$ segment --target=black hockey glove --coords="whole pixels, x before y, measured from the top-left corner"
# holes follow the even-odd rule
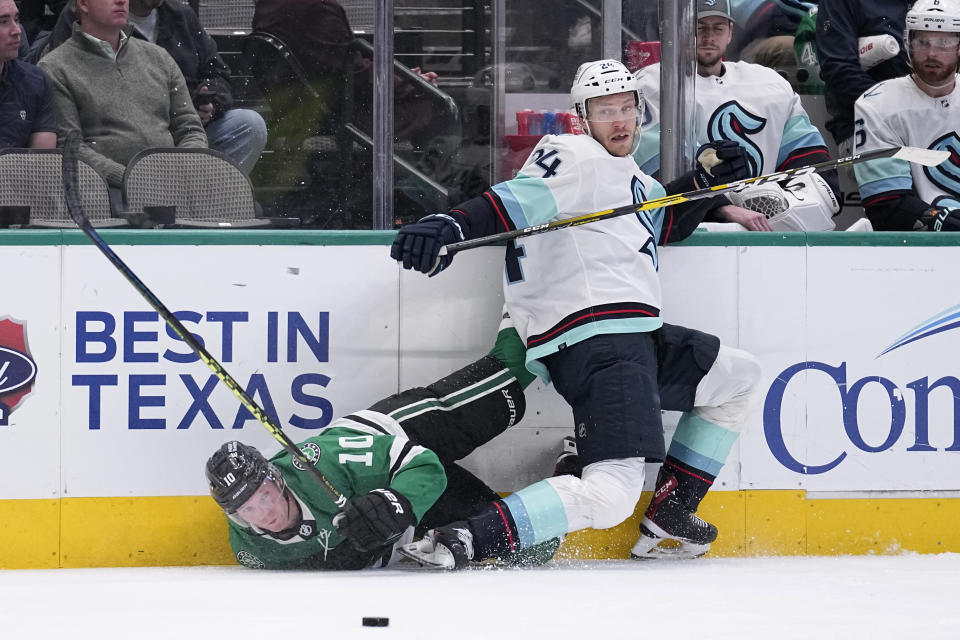
[[[960,230],[960,212],[937,206],[933,206],[922,213],[914,226],[914,230],[921,231],[956,231]]]
[[[439,256],[440,249],[445,245],[465,239],[462,229],[452,216],[444,214],[435,214],[424,218],[416,223],[401,228],[391,247],[391,257],[403,263],[403,268],[416,270],[432,277],[447,267],[453,259],[453,255]]]
[[[697,184],[701,188],[731,183],[751,176],[746,150],[736,142],[725,140],[703,144],[697,151],[695,172]]]
[[[334,516],[333,523],[340,533],[359,551],[372,551],[393,542],[410,526],[416,524],[411,504],[404,495],[392,489],[376,489],[350,501]]]

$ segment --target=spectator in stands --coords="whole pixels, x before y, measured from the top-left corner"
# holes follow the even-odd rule
[[[54,103],[61,139],[75,129],[82,133],[81,158],[94,167],[115,189],[121,186],[126,163],[138,152],[146,148],[169,147],[207,147],[207,139],[200,119],[193,105],[183,75],[170,55],[160,47],[136,38],[129,38],[122,30],[128,18],[127,0],[78,0],[79,24],[68,41],[41,59],[40,65],[47,73],[54,87]]]
[[[52,96],[48,80],[40,69],[18,59],[22,37],[18,16],[18,10],[14,0],[0,0],[0,148],[52,148],[56,146],[56,127],[53,117]]]
[[[21,22],[19,25],[20,37],[20,42],[18,48],[18,59],[27,60],[29,53],[29,39]]]
[[[858,39],[866,36],[891,35],[898,44],[903,38],[905,14],[913,0],[820,0],[817,20],[816,44],[821,76],[825,84],[825,101],[830,117],[826,125],[838,146],[838,153],[842,157],[851,155],[853,144],[852,137],[854,129],[854,104],[858,97],[877,82],[909,74],[906,52],[902,50],[866,71],[861,66]]]
[[[175,60],[183,73],[198,113],[205,127],[210,147],[223,153],[234,160],[248,175],[256,163],[267,142],[266,124],[258,112],[249,109],[233,108],[232,87],[230,77],[231,71],[218,54],[215,41],[203,28],[193,10],[187,5],[176,1],[160,0],[130,0],[131,20],[135,28],[134,35],[142,35],[148,40],[164,48]]]
[[[233,101],[229,67],[222,60],[213,39],[202,27],[197,16],[189,6],[176,0],[129,0],[130,9],[128,35],[144,39],[165,49],[176,62],[184,77],[195,107],[205,128],[209,146],[231,158],[247,175],[252,170],[267,142],[267,130],[263,118],[254,110],[232,108]],[[69,29],[76,19],[76,3],[70,2],[62,13],[50,43],[51,50],[69,37]]]
[[[252,29],[267,32],[283,41],[303,67],[311,80],[323,86],[332,83],[338,90],[342,89],[345,64],[352,67],[355,87],[354,98],[355,120],[367,131],[371,129],[373,82],[371,61],[347,46],[355,39],[344,8],[335,0],[257,0]],[[434,117],[430,103],[417,95],[417,87],[398,78],[395,88],[395,112],[394,133],[397,140],[411,140],[416,144],[431,135],[431,121]],[[411,69],[427,82],[437,86],[437,73],[423,72],[418,67]]]
[[[743,27],[740,37],[734,36],[734,48],[729,49],[731,53],[739,50],[739,60],[779,69],[789,68],[798,65],[793,48],[793,38],[800,20],[816,2],[797,0],[731,0],[733,19]],[[752,7],[752,14],[743,15],[744,8]],[[742,48],[736,44],[737,40],[743,44]]]
[[[21,20],[30,41],[34,42],[42,33],[51,31],[68,0],[20,0],[19,4],[21,13]]]

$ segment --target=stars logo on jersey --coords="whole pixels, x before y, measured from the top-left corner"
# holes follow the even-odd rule
[[[949,151],[950,155],[948,160],[935,167],[924,167],[923,172],[931,182],[946,193],[960,198],[960,138],[956,132],[950,132],[935,141],[929,148],[935,150]]]
[[[301,447],[301,451],[309,461],[315,465],[320,458],[321,452],[319,445],[312,442],[306,442]],[[298,458],[293,458],[292,463],[295,468],[301,471],[305,471],[305,468]]]
[[[236,556],[239,563],[242,565],[252,569],[265,569],[265,563],[256,556],[247,551],[239,551]]]
[[[764,163],[764,158],[760,149],[748,136],[762,132],[768,119],[756,115],[748,111],[736,101],[730,101],[717,108],[711,116],[708,123],[708,136],[710,141],[730,140],[739,143],[747,151],[751,177],[761,176]]]

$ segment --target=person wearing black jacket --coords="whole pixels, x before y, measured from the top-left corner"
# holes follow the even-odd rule
[[[29,40],[33,42],[42,31],[52,31],[57,19],[68,0],[19,0],[18,4],[20,11],[20,19]],[[49,7],[50,13],[45,10]]]
[[[13,0],[0,0],[0,148],[53,148],[56,144],[56,124],[53,113],[53,100],[49,81],[43,72],[36,67],[18,58],[22,53],[22,48],[25,38],[18,19],[18,9]]]
[[[816,43],[822,79],[825,83],[825,103],[831,118],[825,123],[838,145],[840,157],[851,155],[854,126],[854,105],[858,97],[878,82],[906,75],[910,72],[906,54],[902,46],[897,54],[865,71],[860,66],[858,37],[889,34],[899,42],[903,41],[906,13],[913,0],[820,0],[817,19]]]
[[[202,27],[197,16],[189,6],[180,2],[163,0],[130,0],[130,24],[126,30],[130,35],[150,41],[166,50],[173,58],[183,74],[194,104],[204,126],[210,148],[220,151],[235,162],[247,175],[252,170],[267,142],[267,132],[264,120],[255,110],[233,108],[232,88],[229,68],[218,54],[214,40]],[[50,41],[50,51],[70,37],[76,17],[76,3],[71,0],[61,14]]]

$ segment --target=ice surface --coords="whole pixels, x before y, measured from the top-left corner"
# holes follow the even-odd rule
[[[367,639],[579,639],[636,638],[659,640],[695,638],[751,640],[960,638],[960,554],[882,556],[709,559],[675,562],[555,562],[538,569],[473,569],[458,573],[432,573],[413,566],[393,570],[344,573],[268,572],[228,567],[0,571],[0,638],[108,639],[113,638],[181,640],[226,638]],[[363,616],[389,616],[388,628],[361,627]]]

